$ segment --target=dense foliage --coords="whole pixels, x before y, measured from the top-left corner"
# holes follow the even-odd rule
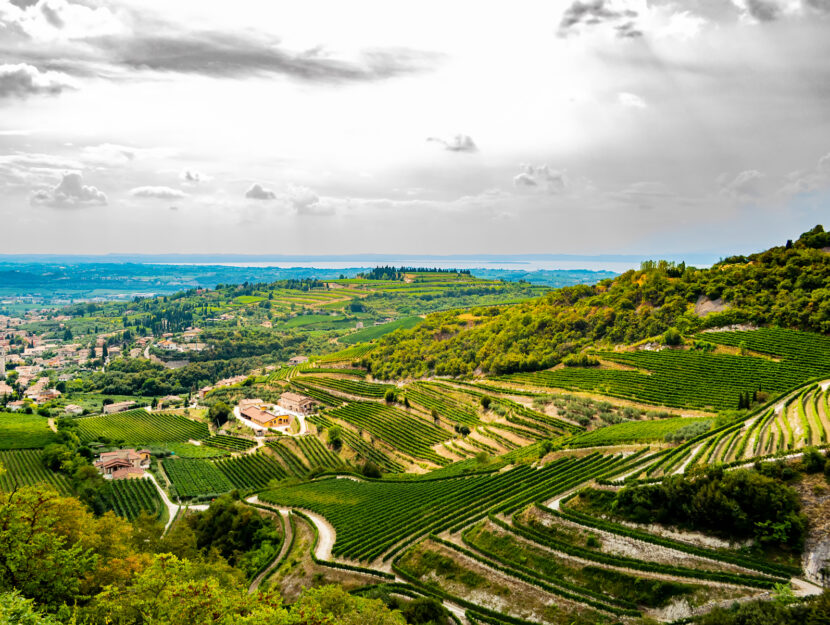
[[[39,625],[55,623],[189,625],[244,623],[250,625],[294,625],[331,623],[341,625],[404,625],[400,613],[389,611],[381,601],[350,596],[338,587],[323,587],[306,591],[293,606],[286,607],[275,590],[248,595],[245,571],[230,566],[220,553],[236,554],[240,546],[254,546],[268,524],[249,509],[238,512],[234,502],[223,501],[216,509],[197,515],[195,523],[179,523],[165,538],[159,538],[160,529],[150,517],[142,517],[134,526],[110,513],[95,517],[76,498],[62,497],[48,487],[24,487],[10,494],[0,492],[0,622]],[[223,536],[222,531],[247,537],[243,545],[237,536]]]
[[[731,257],[706,270],[663,263],[647,263],[638,271],[629,271],[613,280],[605,280],[594,286],[573,286],[553,291],[542,298],[508,307],[473,309],[472,316],[450,311],[428,316],[424,323],[411,330],[397,332],[382,338],[379,347],[366,356],[365,363],[376,377],[387,378],[413,376],[470,374],[478,371],[496,373],[537,370],[552,366],[588,344],[633,342],[666,333],[671,327],[682,333],[704,328],[747,322],[775,325],[823,333],[830,332],[830,256],[820,248],[827,237],[820,225],[790,246],[777,247],[748,257]],[[726,309],[699,317],[693,307],[702,298],[725,303]]]
[[[797,550],[801,548],[806,533],[806,518],[801,512],[801,508],[796,492],[781,481],[750,470],[725,471],[721,468],[709,468],[687,475],[674,475],[656,484],[627,486],[615,495],[598,491],[587,491],[586,496],[596,502],[602,501],[615,515],[641,523],[660,523],[709,532],[736,540],[756,539],[763,544],[784,545]]]

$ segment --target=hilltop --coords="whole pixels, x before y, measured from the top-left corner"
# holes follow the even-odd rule
[[[431,375],[499,374],[550,368],[586,347],[638,342],[675,328],[683,335],[705,329],[742,324],[777,326],[821,333],[830,332],[830,253],[830,235],[819,225],[793,242],[752,255],[727,258],[705,270],[667,262],[644,263],[642,268],[592,286],[575,286],[555,290],[540,298],[509,307],[478,307],[468,312],[452,311],[430,315],[416,328],[385,337],[363,363],[374,376],[385,379],[421,377]],[[709,314],[698,314],[704,303],[716,303]]]

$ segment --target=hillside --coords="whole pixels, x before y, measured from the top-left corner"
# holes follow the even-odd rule
[[[540,298],[505,308],[474,308],[470,314],[453,311],[430,315],[416,328],[384,337],[364,363],[374,376],[384,379],[445,375],[496,374],[545,369],[556,365],[566,356],[589,346],[631,343],[660,335],[674,326],[684,335],[703,329],[738,324],[770,325],[822,333],[830,333],[830,254],[822,250],[830,245],[830,235],[820,225],[790,244],[745,257],[729,257],[707,270],[659,262],[594,285],[558,289]],[[716,302],[715,311],[700,317],[695,311],[697,303]]]
[[[153,609],[160,623],[302,622],[311,609],[333,624],[379,623],[421,625],[587,625],[591,624],[813,622],[827,611],[828,532],[824,517],[830,488],[830,338],[826,335],[828,270],[825,235],[817,230],[791,245],[701,270],[655,263],[593,287],[566,288],[542,295],[526,285],[484,283],[463,273],[416,272],[382,268],[366,276],[338,281],[235,285],[119,304],[79,305],[7,332],[15,358],[7,377],[20,403],[0,412],[0,511],[17,529],[36,518],[36,543],[22,540],[23,529],[0,535],[0,610],[45,611],[43,623],[76,622],[142,624],[135,610]],[[130,447],[148,456],[144,479],[105,479],[93,464],[99,454]],[[59,373],[34,346],[34,331],[44,332],[55,355],[80,339],[88,342],[80,362],[60,370],[63,391],[41,397],[30,389],[57,384]],[[253,424],[243,406],[275,411],[287,391],[306,397],[312,408],[280,425]],[[109,414],[106,401],[138,399],[131,408]],[[170,344],[203,349],[168,354]],[[303,348],[308,358],[289,360]]]

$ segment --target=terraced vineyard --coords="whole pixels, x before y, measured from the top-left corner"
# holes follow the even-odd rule
[[[211,461],[198,459],[168,459],[163,461],[163,468],[175,488],[175,494],[183,498],[221,494],[234,489],[233,485],[222,471]]]
[[[827,444],[827,433],[830,429],[830,412],[828,405],[828,393],[823,384],[815,384],[794,393],[778,405],[759,412],[709,437],[704,441],[689,466],[717,463],[731,463],[793,451],[809,446],[823,446]]]
[[[209,432],[207,424],[189,419],[180,415],[169,413],[149,413],[145,410],[140,409],[108,415],[82,418],[76,421],[82,441],[88,442],[105,438],[114,441],[122,441],[127,445],[139,445],[169,442],[185,442],[191,439],[198,440],[208,438]]]
[[[234,488],[242,490],[254,490],[263,488],[268,485],[271,480],[285,479],[288,475],[284,468],[270,456],[259,452],[217,461],[216,466],[227,478]]]
[[[453,398],[447,396],[446,392],[441,391],[426,383],[419,383],[408,385],[405,392],[406,397],[412,402],[423,407],[428,413],[434,411],[446,420],[456,423],[471,426],[478,424],[480,420],[476,410],[471,406]]]
[[[298,379],[293,379],[292,385],[296,391],[311,398],[316,400],[325,406],[336,407],[343,405],[346,401],[328,392],[304,383]]]
[[[244,451],[256,446],[256,442],[250,439],[224,435],[214,435],[202,441],[202,444],[233,452],[239,452]]]
[[[55,439],[55,434],[49,429],[47,418],[37,415],[0,412],[0,449],[32,449],[44,447]]]
[[[701,418],[670,418],[665,419],[642,421],[630,421],[601,428],[566,439],[567,446],[576,447],[584,447],[642,442],[661,441],[668,435],[695,424],[711,425],[713,419]]]
[[[126,479],[110,481],[114,513],[130,520],[137,518],[141,512],[145,511],[155,517],[159,517],[163,509],[163,504],[156,488],[149,479]]]
[[[329,412],[329,417],[340,419],[366,431],[402,451],[416,458],[425,459],[440,465],[447,464],[447,460],[436,453],[431,447],[450,438],[449,433],[423,420],[386,405],[366,402],[355,402]]]
[[[0,451],[0,490],[10,492],[21,486],[40,484],[46,484],[51,486],[61,494],[69,494],[71,490],[71,485],[68,478],[63,474],[52,472],[45,467],[42,461],[42,451],[34,449],[23,449]]]
[[[302,381],[307,387],[329,389],[353,396],[382,399],[387,391],[396,389],[393,385],[382,384],[344,378],[338,378],[318,376],[305,376]]]
[[[340,351],[322,356],[315,361],[319,364],[350,362],[358,360],[366,355],[376,347],[370,344],[359,344],[352,347],[347,348]]]
[[[351,480],[330,479],[268,491],[260,495],[261,500],[276,504],[310,509],[326,517],[338,532],[333,554],[344,558],[369,561],[384,555],[387,560],[395,553],[418,537],[460,527],[491,512],[510,513],[533,501],[549,498],[597,475],[607,473],[622,462],[622,457],[595,453],[580,459],[569,458],[553,461],[540,470],[524,465],[501,473],[478,475],[468,477],[402,482],[355,482]]]
[[[344,465],[339,456],[330,450],[316,438],[312,436],[301,436],[293,439],[305,457],[308,464],[312,469],[317,467],[330,468],[334,468]]]
[[[308,474],[310,469],[303,462],[288,446],[280,441],[271,441],[266,444],[280,458],[287,469],[288,473],[296,477],[303,477]]]
[[[782,360],[775,360],[763,357],[678,350],[623,352],[606,352],[599,354],[601,358],[634,368],[629,370],[570,367],[549,371],[516,374],[498,379],[504,381],[541,387],[551,387],[595,392],[611,396],[670,406],[719,409],[737,409],[740,394],[760,390],[776,396],[817,376],[830,375],[830,341],[820,335],[787,331],[756,331],[707,333],[700,337],[712,342],[744,344],[775,351],[771,353]]]

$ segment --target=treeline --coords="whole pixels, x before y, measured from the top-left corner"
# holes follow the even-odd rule
[[[729,258],[706,270],[667,263],[647,263],[642,270],[633,270],[593,286],[575,286],[556,290],[539,299],[504,308],[477,308],[471,312],[480,319],[472,325],[455,312],[434,313],[416,328],[385,336],[364,363],[376,377],[385,379],[431,375],[466,375],[478,372],[500,374],[549,368],[587,345],[628,343],[663,334],[672,327],[684,335],[704,328],[743,323],[765,324],[830,334],[830,254],[822,251],[827,235],[819,225],[794,243],[749,256]],[[693,307],[700,297],[726,302],[727,309],[698,318]]]
[[[428,267],[417,268],[413,267],[403,267],[397,268],[393,266],[378,266],[366,272],[360,273],[356,277],[371,280],[403,280],[406,273],[424,273],[441,274],[460,275],[471,276],[470,270],[448,269]]]

